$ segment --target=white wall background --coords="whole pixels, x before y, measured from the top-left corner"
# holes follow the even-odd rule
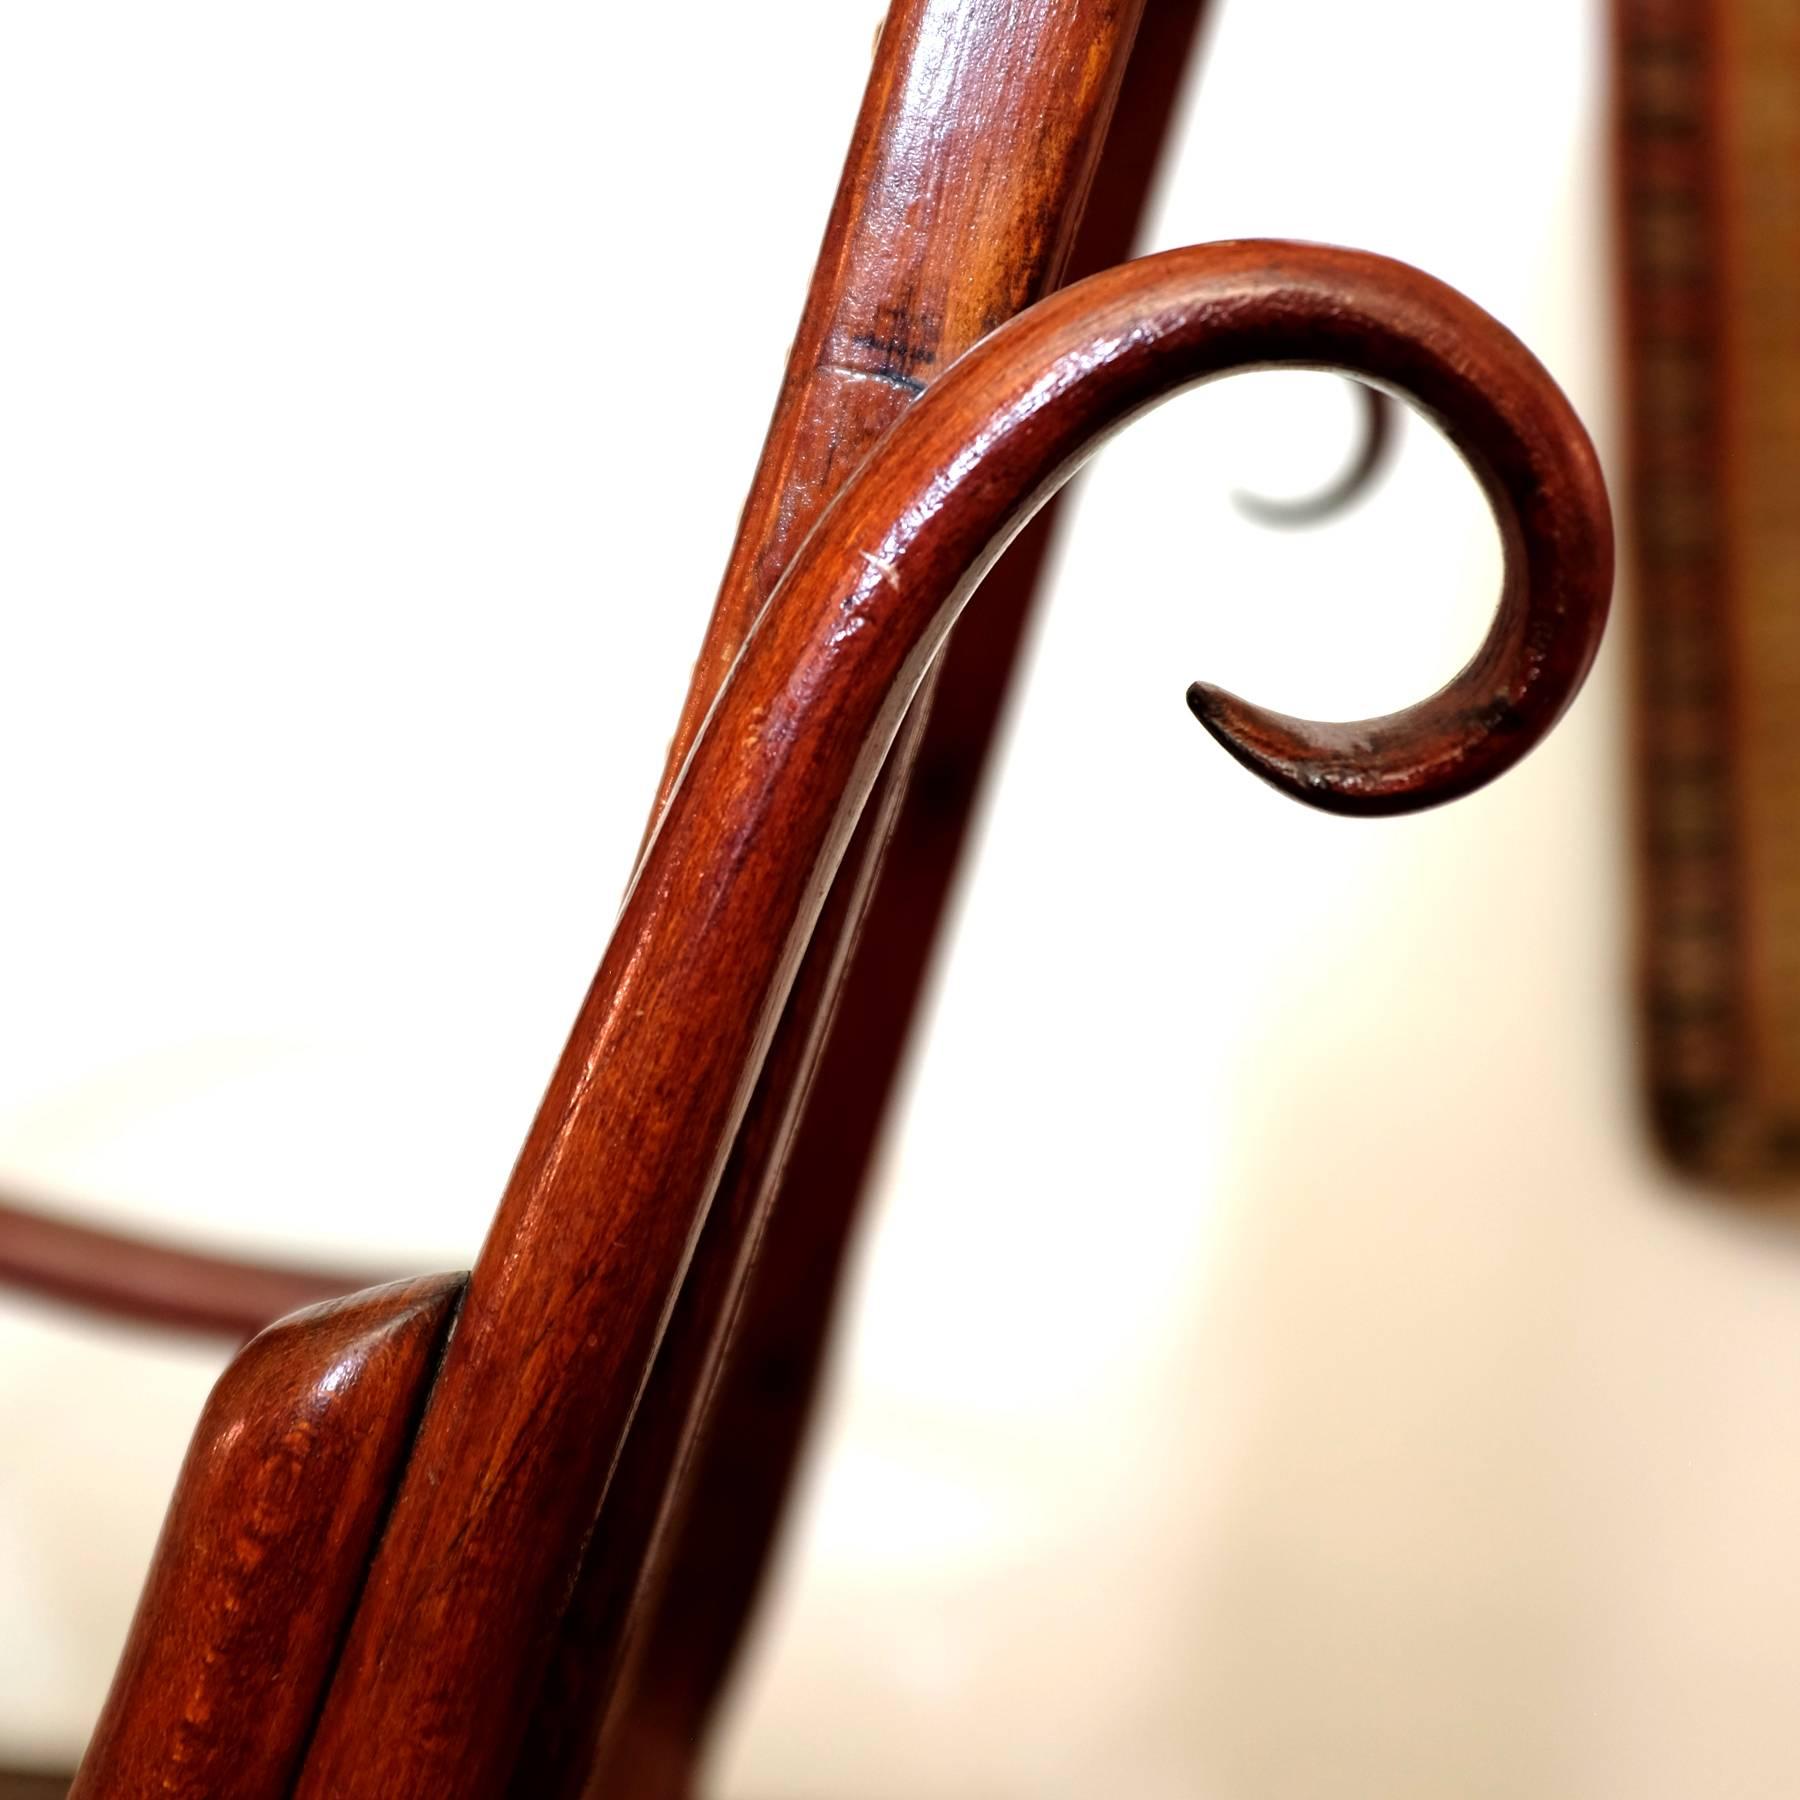
[[[1672,1192],[1646,1160],[1630,1087],[1618,644],[1571,721],[1514,779],[1413,822],[1342,824],[1286,806],[1210,747],[1181,704],[1195,674],[1292,710],[1353,717],[1423,694],[1477,642],[1494,596],[1495,547],[1470,485],[1421,426],[1373,503],[1329,531],[1272,539],[1232,514],[1229,488],[1306,489],[1344,453],[1350,408],[1331,383],[1265,378],[1192,396],[1119,443],[1083,488],[856,1278],[853,1317],[781,1582],[714,1771],[720,1800],[1206,1796],[1208,1800],[1776,1800],[1800,1782],[1800,1461],[1787,1420],[1800,1374],[1800,1272],[1791,1247]],[[109,1217],[245,1246],[427,1268],[467,1263],[610,923],[779,373],[862,80],[876,7],[824,0],[682,7],[19,3],[0,11],[0,835],[0,1178]],[[1411,258],[1461,286],[1531,341],[1605,438],[1612,348],[1593,5],[1226,0],[1155,216],[1153,245],[1248,233],[1328,237]],[[72,1758],[99,1703],[187,1431],[220,1358],[6,1296],[0,1316],[0,1749],[13,1760]]]

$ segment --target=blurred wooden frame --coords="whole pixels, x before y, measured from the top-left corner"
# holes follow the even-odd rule
[[[1664,1152],[1689,1175],[1761,1190],[1800,1181],[1800,9],[1789,0],[1616,0],[1615,121],[1628,423],[1638,817],[1639,1008],[1649,1109]]]

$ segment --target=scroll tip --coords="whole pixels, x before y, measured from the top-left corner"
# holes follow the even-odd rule
[[[1525,732],[1514,738],[1491,729],[1471,730],[1469,720],[1440,718],[1441,702],[1430,702],[1384,718],[1341,723],[1311,721],[1271,712],[1211,684],[1195,681],[1187,691],[1187,705],[1211,736],[1241,765],[1284,794],[1315,809],[1346,816],[1395,816],[1423,811],[1475,791],[1520,758],[1535,739]]]

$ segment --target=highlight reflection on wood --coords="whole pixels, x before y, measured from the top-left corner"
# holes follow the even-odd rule
[[[841,1241],[861,1183],[861,1153],[837,1133],[893,1060],[888,1019],[862,1012],[849,968],[883,964],[897,946],[880,897],[911,873],[884,860],[891,832],[915,789],[914,769],[943,770],[946,738],[968,717],[969,682],[953,666],[1017,632],[1013,609],[981,609],[916,698],[815,929],[734,1145],[596,1529],[531,1728],[515,1790],[534,1795],[614,1788],[633,1793],[683,1788],[764,1554],[804,1410],[771,1417],[766,1371],[807,1355],[788,1335],[805,1327],[792,1302],[795,1273],[816,1268],[819,1242]],[[1112,114],[1140,6],[1031,0],[999,16],[978,7],[906,0],[890,9],[783,386],[668,764],[669,776],[794,550],[884,431],[958,354],[1061,281]],[[722,1469],[710,1458],[734,1443],[749,1452]],[[948,673],[952,711],[936,706],[940,673]],[[983,664],[978,686],[999,686],[1003,676]]]
[[[529,1771],[543,1793],[561,1793],[586,1741],[600,1734],[585,1792],[683,1795],[691,1785],[775,1542],[830,1330],[839,1273],[919,999],[1054,526],[1055,501],[1014,540],[953,634],[884,772],[810,947],[654,1371],[646,1412],[667,1365],[692,1364],[693,1318],[712,1316],[713,1244],[750,1193],[766,1219],[719,1342],[707,1348],[703,1403],[685,1425],[680,1475],[657,1499],[651,1548],[640,1569],[616,1535],[620,1502],[641,1489],[622,1467],[568,1617],[530,1739]],[[945,243],[924,274],[917,244],[903,245],[889,284],[858,277],[863,260],[894,242],[890,232],[863,248],[826,236],[814,286],[859,296],[843,321],[851,334],[872,332],[890,286],[917,294],[970,283],[1022,304],[1062,279],[1107,268],[1129,256],[1182,89],[1194,79],[1202,0],[1162,0],[1143,12],[1097,163],[1044,160],[1021,138],[1007,203],[1065,227],[1039,233],[1044,274],[1037,282],[987,262],[1015,234],[946,232],[937,227],[937,183],[971,179],[972,166],[887,167],[893,198],[859,217],[906,208],[910,238]],[[891,9],[864,112],[904,94],[910,134],[930,140],[956,121],[960,96],[927,79],[887,74],[882,59],[952,55],[974,95],[1018,81],[1014,48],[968,7],[942,13],[933,35],[915,29],[911,3]],[[1104,10],[1077,3],[1055,8],[1065,57],[1086,66],[1117,64],[1127,47]],[[796,1020],[831,1015],[785,1141],[762,1124],[790,1075]],[[818,999],[830,945],[852,940],[835,997]],[[861,130],[841,185],[860,186]],[[1052,80],[1057,65],[1038,54],[1029,74]],[[782,460],[779,413],[764,460]],[[847,917],[863,883],[869,887],[860,925]],[[912,755],[912,720],[930,703]],[[675,1429],[653,1413],[648,1429],[661,1436]],[[814,488],[809,520],[831,495]],[[1008,115],[996,101],[985,109],[1001,127]],[[840,454],[837,486],[853,472]]]

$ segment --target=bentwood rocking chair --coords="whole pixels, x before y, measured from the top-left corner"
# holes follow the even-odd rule
[[[477,1797],[684,1793],[786,1489],[847,1228],[1029,594],[1032,537],[977,587],[1038,510],[1108,436],[1183,388],[1248,367],[1334,369],[1414,405],[1458,446],[1490,501],[1505,552],[1504,588],[1488,641],[1440,693],[1389,717],[1329,726],[1280,715],[1197,683],[1188,702],[1204,728],[1250,771],[1302,802],[1350,814],[1400,813],[1466,795],[1516,763],[1562,714],[1594,658],[1612,578],[1607,500],[1583,429],[1530,352],[1477,307],[1418,270],[1352,251],[1273,241],[1209,244],[1118,264],[1199,10],[1195,0],[895,0],[887,19],[810,295],[625,906],[472,1273],[411,1279],[296,1312],[255,1337],[223,1375],[197,1428],[112,1692],[75,1785],[78,1795]],[[1135,97],[1120,119],[1129,154],[1102,157],[1123,81]]]

